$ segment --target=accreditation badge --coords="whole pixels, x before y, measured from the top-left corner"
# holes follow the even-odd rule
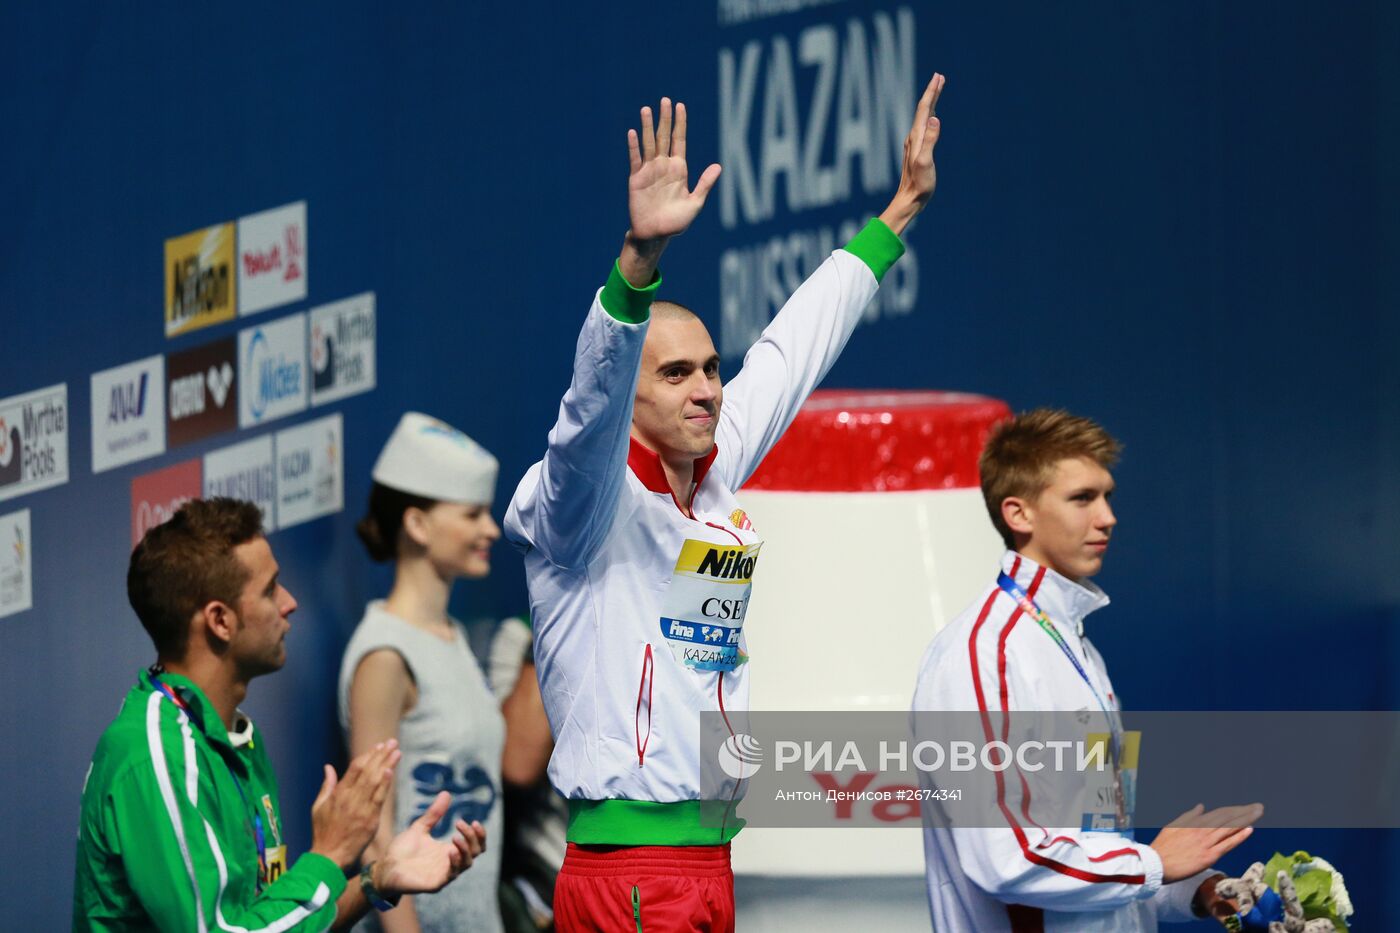
[[[1084,771],[1085,793],[1085,809],[1082,815],[1081,830],[1085,832],[1102,832],[1132,837],[1136,795],[1136,784],[1141,735],[1140,731],[1128,731],[1121,734],[1121,747],[1117,767],[1114,766],[1109,733],[1088,733],[1085,738],[1086,747],[1092,751],[1100,748],[1105,767],[1101,770],[1091,769]]]
[[[287,871],[287,848],[285,844],[269,848],[260,864],[260,881],[264,887],[277,881]]]
[[[270,794],[264,794],[261,798],[261,802],[268,819],[268,825],[273,835],[274,844],[280,844],[282,840],[280,832],[280,828],[274,806]]]
[[[662,614],[659,620],[660,634],[678,662],[694,670],[728,672],[747,662],[749,656],[740,648],[740,637],[751,594],[753,573],[762,543],[725,545],[687,538],[681,549],[662,606]]]

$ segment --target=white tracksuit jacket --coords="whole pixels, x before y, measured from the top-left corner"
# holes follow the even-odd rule
[[[654,289],[632,290],[616,271],[593,303],[578,340],[573,375],[543,457],[523,477],[507,511],[504,534],[524,553],[543,699],[555,739],[549,777],[571,804],[570,840],[577,842],[627,844],[700,844],[724,842],[718,830],[701,831],[680,804],[700,800],[700,711],[747,709],[749,687],[741,625],[761,540],[732,494],[750,476],[837,358],[886,272],[904,248],[887,226],[874,220],[843,249],[836,250],[793,295],[747,354],[741,371],[725,385],[714,452],[697,461],[689,514],[674,500],[656,455],[630,440],[632,410],[646,325],[644,318]],[[658,817],[657,803],[671,808]]]
[[[934,930],[938,933],[1005,933],[1034,930],[1049,933],[1130,933],[1156,930],[1158,921],[1191,921],[1191,902],[1197,888],[1212,870],[1164,887],[1161,860],[1150,847],[1113,833],[1085,832],[1079,826],[1043,828],[1037,821],[1036,794],[1043,800],[1056,789],[1048,770],[1038,774],[1011,770],[1026,779],[1027,797],[1016,780],[1006,780],[1005,827],[989,828],[925,826],[926,881]],[[1017,711],[1086,711],[1093,731],[1106,732],[1099,701],[1055,642],[994,583],[934,639],[922,659],[913,705],[913,711],[987,711],[1000,725],[1000,715],[1007,712],[1013,736]],[[1002,558],[1002,567],[1045,612],[1074,652],[1106,704],[1116,713],[1121,708],[1100,655],[1083,635],[1083,617],[1109,603],[1108,595],[1091,583],[1078,584],[1010,550]]]

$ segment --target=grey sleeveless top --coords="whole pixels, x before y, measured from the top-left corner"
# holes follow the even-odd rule
[[[452,806],[433,834],[445,840],[456,819],[478,820],[487,828],[487,850],[471,867],[438,894],[413,896],[422,929],[427,933],[470,930],[474,933],[501,933],[497,895],[502,837],[501,765],[505,726],[496,697],[492,694],[459,622],[452,620],[455,639],[449,643],[385,611],[382,601],[370,602],[344,653],[339,680],[339,714],[348,743],[350,686],[356,669],[364,655],[384,647],[400,654],[417,684],[418,702],[400,721],[399,736],[402,758],[396,770],[395,823],[400,832],[422,813],[442,789],[453,793]],[[369,916],[355,927],[356,931],[379,931],[377,911],[371,910]]]

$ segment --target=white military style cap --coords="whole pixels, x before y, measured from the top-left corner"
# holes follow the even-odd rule
[[[404,414],[376,461],[372,471],[373,481],[400,491],[441,501],[476,504],[485,504],[493,501],[498,468],[497,459],[469,437],[446,423],[420,413],[410,412]]]

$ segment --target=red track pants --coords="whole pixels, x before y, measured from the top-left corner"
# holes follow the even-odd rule
[[[718,846],[581,846],[570,843],[555,887],[554,906],[557,933],[733,933],[736,924],[729,844]]]

